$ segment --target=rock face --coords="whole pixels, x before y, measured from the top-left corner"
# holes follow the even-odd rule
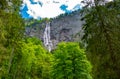
[[[81,18],[80,13],[78,10],[77,12],[75,12],[66,16],[62,16],[54,19],[50,21],[50,25],[51,31],[50,35],[52,43],[53,43],[53,48],[57,46],[55,45],[60,42],[64,41],[68,42],[66,41],[79,41],[81,37],[83,32],[82,31],[82,27],[83,21],[80,21]],[[40,23],[34,24],[30,27],[27,27],[26,30],[26,34],[30,36],[34,36],[41,39],[43,42],[43,36],[46,23],[44,22]]]

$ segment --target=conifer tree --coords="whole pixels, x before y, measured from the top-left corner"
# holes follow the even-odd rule
[[[83,26],[84,33],[83,38],[83,40],[87,46],[88,56],[93,65],[93,78],[96,79],[119,79],[120,77],[119,75],[120,71],[120,66],[119,68],[120,63],[119,58],[120,60],[120,40],[119,42],[120,34],[120,15],[119,17],[120,9],[117,7],[120,7],[120,2],[118,1],[117,0],[112,2],[106,3],[102,0],[94,0],[94,2],[92,6],[88,8],[88,5],[84,7],[85,17],[84,15],[83,20],[85,20],[85,24]]]

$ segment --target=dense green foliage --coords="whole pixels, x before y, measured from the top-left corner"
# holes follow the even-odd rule
[[[40,23],[45,21],[49,21],[50,20],[46,18],[42,20],[36,21],[38,20],[23,20],[19,14],[19,9],[21,2],[21,0],[0,0],[0,79],[93,79],[119,79],[120,77],[119,72],[120,74],[120,40],[119,42],[120,36],[120,1],[118,0],[113,0],[113,2],[105,3],[103,6],[100,2],[105,0],[94,0],[93,4],[90,2],[86,2],[90,0],[84,0],[87,5],[83,8],[82,12],[84,13],[84,17],[81,19],[85,21],[85,23],[83,26],[84,33],[83,38],[83,43],[85,44],[86,52],[88,53],[85,53],[84,49],[79,46],[82,46],[77,43],[69,42],[67,43],[63,42],[59,44],[58,44],[57,48],[52,51],[51,53],[47,51],[44,47],[42,43],[39,39],[25,36],[25,25],[27,26],[31,25],[35,23]],[[91,62],[93,66],[91,66],[90,62]],[[94,71],[91,71],[91,67],[92,69]]]
[[[74,43],[70,42],[66,43],[62,42],[64,43],[60,43],[57,48],[58,49],[56,49],[53,51],[54,55],[53,53],[54,57],[53,60],[52,69],[51,74],[52,72],[52,78],[55,79],[92,79],[91,75],[90,77],[91,67],[90,62],[88,62],[88,61],[85,54],[84,50],[79,47],[78,43]]]
[[[43,48],[42,44],[39,39],[33,38],[26,38],[25,40],[21,41],[21,47],[17,48],[18,49],[14,52],[16,52],[13,57],[11,64],[10,71],[9,69],[9,74],[5,73],[0,73],[1,76],[0,77],[2,79],[28,79],[30,78],[35,79],[50,79],[50,75],[51,55],[52,57],[51,53],[49,53]],[[5,64],[4,63],[2,68],[1,66],[2,69],[0,70],[3,70],[4,72],[8,72],[7,71],[5,68],[4,71],[3,68],[6,67],[6,69],[8,65],[7,61],[8,62],[7,60]]]
[[[101,0],[93,0],[95,1],[94,4],[96,5],[90,8],[87,7],[88,5],[83,9],[86,15],[82,18],[85,20],[85,23],[83,27],[84,33],[83,40],[86,46],[87,51],[88,53],[88,57],[91,62],[93,65],[93,78],[96,79],[119,79],[120,77],[119,73],[120,73],[120,40],[120,15],[120,1],[115,0],[112,2],[107,3],[104,5],[100,5],[100,1],[103,1]]]
[[[54,55],[54,54],[48,52],[44,47],[39,39],[35,38],[29,38],[24,35],[25,31],[25,26],[24,21],[19,14],[19,9],[21,1],[19,0],[0,0],[0,79],[54,79],[54,77],[52,76],[54,69],[53,70],[53,65],[59,62],[51,61],[56,59]],[[86,78],[84,79],[89,79],[86,77],[91,77],[89,73],[89,72],[91,69],[89,62],[86,59],[86,57],[83,50],[80,50],[78,46],[75,49],[71,50],[71,55],[66,56],[67,53],[67,52],[65,53],[64,57],[67,56],[66,57],[74,55],[74,53],[76,53],[75,55],[72,59],[72,65],[67,67],[70,68],[74,68],[75,71],[72,70],[71,75],[70,77],[69,75],[69,79],[78,79],[79,76],[82,76]],[[37,20],[28,22],[26,22],[26,26],[36,21]],[[44,19],[36,22],[48,21],[48,19]],[[69,43],[67,46],[76,45],[74,46],[78,45],[76,44]],[[56,79],[57,79],[62,75],[58,74],[58,78],[57,76]],[[68,51],[67,47],[66,49],[63,49],[60,51],[64,50]],[[65,62],[68,62],[68,66],[69,64],[69,60]],[[70,67],[73,65],[74,65],[74,67]],[[59,63],[62,63],[61,60]],[[54,52],[56,55],[57,53],[56,51],[56,53]],[[77,51],[74,50],[77,49]],[[82,57],[84,58],[79,58]],[[62,73],[61,71],[60,73]],[[58,53],[59,55],[59,52]],[[78,58],[75,58],[76,57]],[[76,59],[78,60],[75,60]],[[74,64],[75,63],[77,64]],[[83,72],[80,72],[81,71]]]
[[[42,44],[40,40],[35,38],[25,38],[24,40],[20,41],[21,47],[18,48],[14,51],[16,52],[13,57],[11,64],[10,71],[9,69],[9,74],[8,74],[6,69],[3,69],[4,68],[9,66],[7,62],[9,61],[7,59],[5,64],[4,62],[2,69],[1,69],[4,73],[0,73],[1,76],[0,77],[1,79],[92,79],[91,75],[90,77],[91,67],[90,62],[88,62],[85,54],[84,50],[79,48],[79,44],[77,43],[71,43],[73,42],[67,43],[63,43],[59,44],[57,49],[56,49],[51,53],[50,53],[46,50],[45,49]],[[64,75],[64,78],[63,77]]]
[[[21,2],[19,1],[13,0],[7,1],[9,0],[0,0],[0,77],[3,78],[10,73],[10,71],[14,55],[18,53],[17,52],[18,49],[21,45],[19,41],[24,37],[24,23],[20,15],[19,14],[19,7]],[[12,3],[11,4],[11,5],[8,4]]]
[[[30,79],[28,78],[37,79],[49,79],[50,75],[49,77],[50,66],[50,62],[51,58],[50,60],[51,55],[52,54],[48,53],[47,52],[43,47],[40,41],[38,40],[40,39],[32,38],[27,38],[23,43],[22,41],[22,46],[20,50],[19,49],[19,54],[14,57],[14,62],[12,63],[11,76],[12,79]]]

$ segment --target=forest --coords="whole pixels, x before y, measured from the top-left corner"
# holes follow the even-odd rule
[[[84,33],[81,39],[83,41],[77,42],[60,42],[54,50],[50,51],[47,50],[41,40],[35,37],[30,37],[26,35],[25,34],[26,25],[25,23],[25,19],[23,19],[19,13],[22,2],[21,0],[0,0],[0,79],[120,79],[120,0],[114,0],[110,2],[106,2],[106,0],[92,0],[95,2],[91,2],[91,0],[84,0],[81,2],[85,5],[80,12],[80,16],[81,14],[83,15],[81,20],[85,22],[82,27]],[[43,19],[43,20],[37,22],[45,21],[47,19]],[[68,15],[63,15],[66,16]]]

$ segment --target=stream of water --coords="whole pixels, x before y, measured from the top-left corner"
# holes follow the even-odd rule
[[[43,37],[45,47],[47,48],[49,52],[52,50],[52,46],[53,46],[52,42],[50,38],[50,22],[47,22],[46,25]]]

